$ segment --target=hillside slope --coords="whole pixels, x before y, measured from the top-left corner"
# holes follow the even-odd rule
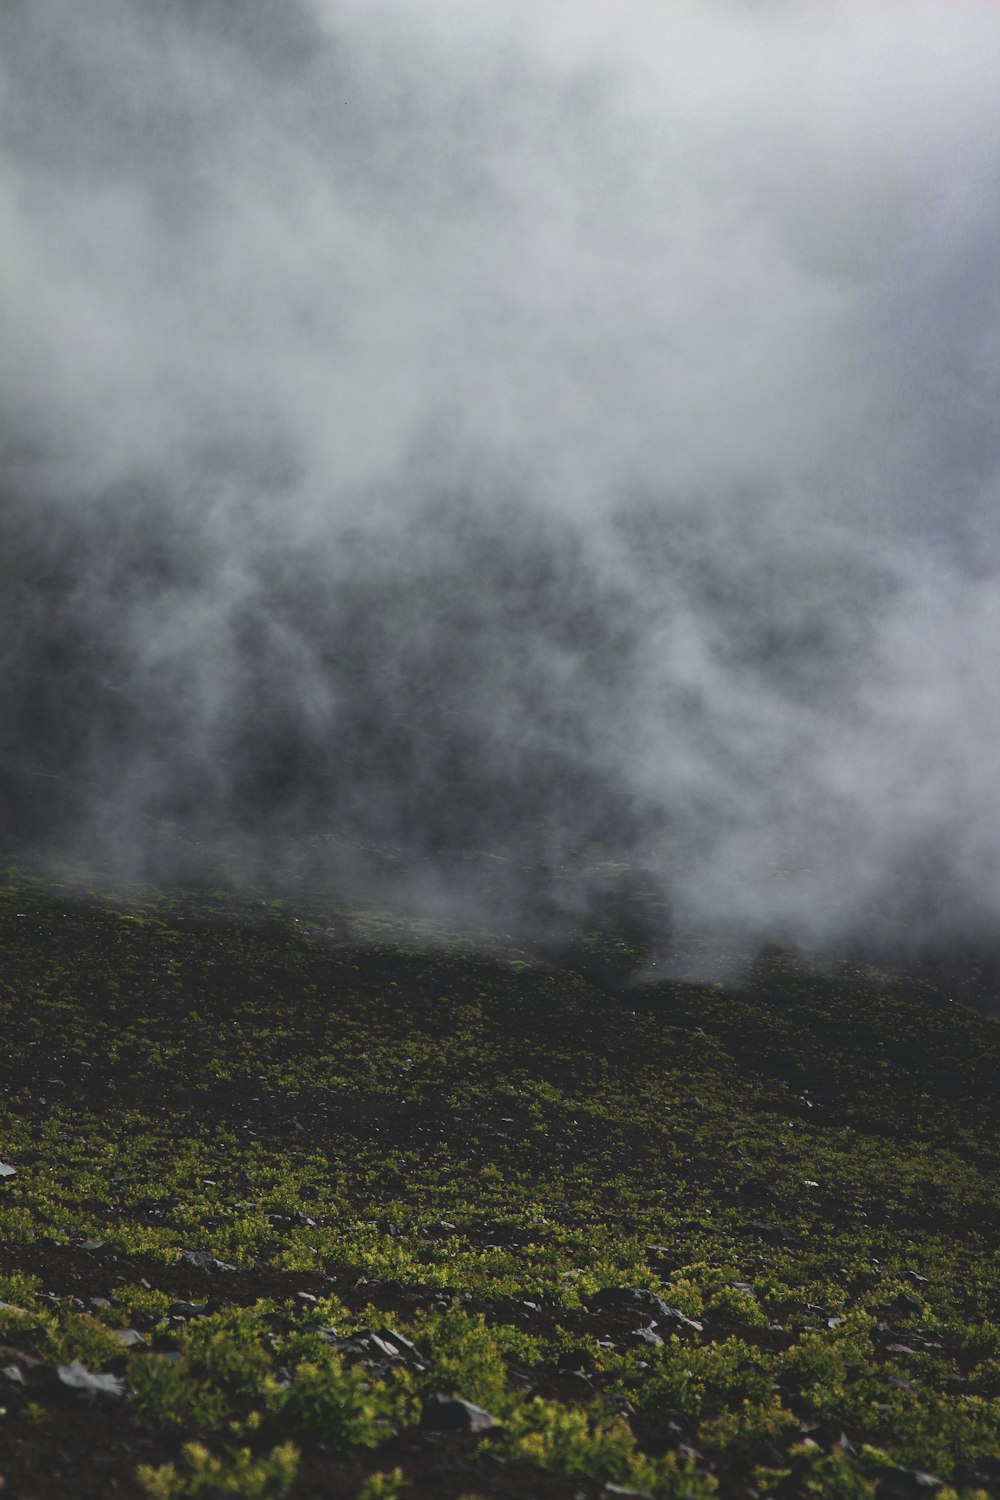
[[[664,982],[608,995],[573,968],[543,966],[500,947],[488,956],[379,914],[206,895],[117,900],[13,876],[0,894],[0,1019],[4,1035],[0,1151],[0,1467],[6,1496],[332,1496],[497,1497],[898,1495],[1000,1493],[1000,1107],[995,1096],[1000,1026],[921,984],[857,969],[820,977],[779,953],[759,960],[741,991]]]

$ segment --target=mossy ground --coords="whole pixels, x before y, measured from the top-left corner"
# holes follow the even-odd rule
[[[0,1017],[4,1038],[0,1159],[16,1171],[0,1183],[0,1460],[6,1496],[250,1496],[591,1497],[636,1490],[657,1496],[986,1496],[1000,1492],[1000,1108],[995,1097],[1000,1026],[919,983],[856,968],[821,977],[781,954],[761,960],[740,990],[660,982],[609,995],[575,969],[545,967],[500,946],[485,956],[384,915],[207,895],[114,901],[12,875],[0,895]],[[437,1392],[478,1404],[496,1420],[483,1432],[434,1430],[427,1419]],[[645,1288],[669,1305],[615,1305],[608,1288]],[[66,1385],[68,1369],[114,1377],[93,1393]]]

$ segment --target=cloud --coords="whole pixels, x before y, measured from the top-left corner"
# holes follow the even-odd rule
[[[1000,14],[992,4],[590,4],[344,3],[153,4],[151,0],[38,1],[3,12],[0,117],[6,371],[0,402],[5,485],[0,544],[7,626],[0,656],[0,767],[9,835],[165,877],[184,851],[236,874],[303,867],[365,843],[437,902],[461,902],[474,850],[553,872],[617,858],[652,870],[686,921],[838,941],[886,906],[919,852],[936,866],[942,922],[980,921],[999,891],[995,690],[989,678],[998,600],[996,384]],[[544,900],[572,901],[565,872]]]

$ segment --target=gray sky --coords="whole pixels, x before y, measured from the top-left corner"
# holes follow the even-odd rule
[[[151,0],[35,0],[0,17],[0,188],[4,369],[0,414],[7,496],[0,518],[5,617],[0,777],[12,830],[156,874],[164,826],[239,863],[329,833],[400,850],[434,900],[455,901],[454,851],[469,846],[556,865],[614,854],[657,871],[685,916],[824,937],[852,931],[920,856],[940,875],[942,922],[992,912],[1000,892],[1000,530],[997,519],[1000,343],[1000,7],[985,3],[508,3],[493,8],[468,0],[258,0],[162,5]]]

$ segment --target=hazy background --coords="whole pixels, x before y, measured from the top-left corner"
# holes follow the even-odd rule
[[[904,942],[992,934],[1000,891],[1000,89],[1000,8],[991,3],[508,0],[492,9],[475,0],[37,0],[0,9],[0,256],[3,290],[0,420],[0,834],[8,846],[142,879],[322,880],[501,927],[590,917],[614,891],[664,892],[678,926],[844,946],[883,922]]]

